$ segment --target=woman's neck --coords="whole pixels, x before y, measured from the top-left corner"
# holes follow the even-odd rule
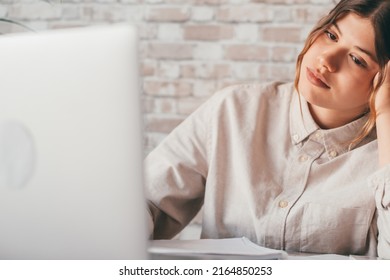
[[[350,111],[346,112],[330,109],[319,107],[308,103],[310,112],[315,122],[323,129],[330,129],[340,127],[353,121],[359,118],[364,115],[366,110],[360,108],[354,111]]]

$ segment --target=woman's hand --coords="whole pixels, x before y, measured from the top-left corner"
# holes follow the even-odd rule
[[[388,62],[386,66],[385,78],[382,84],[378,90],[375,100],[376,118],[376,128],[377,132],[378,144],[379,166],[381,167],[390,164],[390,62]],[[377,80],[377,75],[374,79],[374,84]]]
[[[385,114],[389,114],[390,112],[390,61],[386,64],[385,78],[377,93],[375,100],[375,107],[377,115],[377,119],[380,115]],[[378,74],[377,74],[374,79],[374,84],[376,83],[378,78]]]

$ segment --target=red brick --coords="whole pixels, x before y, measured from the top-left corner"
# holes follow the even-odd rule
[[[190,26],[184,26],[184,38],[187,40],[196,40],[215,41],[219,40],[232,39],[234,36],[234,29],[232,26],[216,25],[194,25]]]
[[[156,72],[156,64],[157,63],[148,61],[150,62],[143,61],[141,64],[141,75],[144,76],[154,76]]]
[[[192,94],[192,86],[193,85],[188,82],[182,81],[156,81],[144,80],[144,93],[148,95],[161,96],[188,96]]]
[[[225,58],[228,59],[235,60],[250,61],[254,60],[259,61],[263,61],[267,60],[269,56],[269,52],[268,47],[261,46],[245,45],[240,44],[238,45],[229,45],[225,47]]]
[[[165,22],[183,22],[189,20],[190,17],[190,13],[188,8],[165,7],[160,7],[162,8],[153,8],[149,9],[145,16],[146,20],[150,21]]]
[[[194,4],[199,5],[218,5],[228,3],[229,0],[193,0]]]
[[[249,5],[235,6],[231,5],[231,6],[222,8],[218,10],[216,18],[220,21],[233,22],[266,22],[272,20],[272,15],[271,11],[267,6],[263,5]]]
[[[180,73],[181,77],[186,78],[195,78],[196,76],[196,69],[195,65],[187,64],[185,65],[181,65],[180,68]]]
[[[302,42],[301,35],[301,28],[299,27],[295,27],[287,26],[283,27],[279,26],[268,26],[270,27],[265,27],[261,29],[261,37],[264,41],[275,42],[288,42],[295,43]]]
[[[209,79],[218,79],[231,76],[231,66],[228,64],[203,64],[198,67],[197,72],[197,77]]]
[[[188,59],[192,58],[193,54],[193,49],[191,45],[182,43],[149,43],[147,47],[147,56],[151,58],[164,59]]]
[[[176,105],[177,101],[175,97],[160,97],[158,98],[152,98],[152,101],[149,108],[150,108],[149,112],[165,114],[176,114],[177,112],[177,107]]]

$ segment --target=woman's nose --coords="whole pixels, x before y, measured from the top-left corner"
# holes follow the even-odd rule
[[[340,52],[335,50],[328,50],[324,51],[318,55],[318,63],[317,67],[319,72],[327,71],[328,72],[336,72],[338,68],[341,61],[340,54]]]

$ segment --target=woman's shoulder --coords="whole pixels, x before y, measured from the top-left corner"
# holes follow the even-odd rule
[[[272,82],[267,82],[261,83],[257,82],[249,83],[242,83],[238,84],[230,85],[219,90],[213,95],[212,99],[215,99],[216,102],[221,101],[233,100],[237,102],[243,101],[244,102],[264,99],[271,100],[275,100],[275,101],[279,99],[289,101],[294,91],[294,86],[292,82],[281,82],[276,81]]]
[[[217,91],[191,115],[199,117],[209,120],[214,115],[221,115],[228,114],[248,116],[255,113],[260,109],[267,107],[286,108],[290,103],[292,94],[294,91],[294,87],[292,83],[280,82],[268,82],[264,83],[245,83],[230,85],[223,88]]]

